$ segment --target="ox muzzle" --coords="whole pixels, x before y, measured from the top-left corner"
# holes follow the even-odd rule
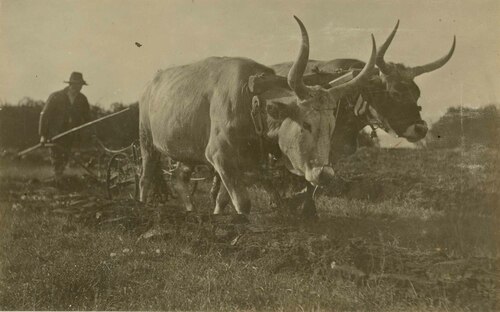
[[[316,167],[311,168],[313,169],[306,170],[305,177],[308,182],[315,186],[319,186],[327,184],[333,179],[335,173],[333,167],[329,166],[324,165],[326,166]]]
[[[403,137],[407,139],[408,141],[413,143],[418,141],[424,138],[426,135],[428,131],[428,127],[426,122],[422,120],[421,120],[406,128],[406,130],[400,135]]]

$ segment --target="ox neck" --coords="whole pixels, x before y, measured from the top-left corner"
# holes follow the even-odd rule
[[[357,121],[358,131],[362,129],[367,126],[370,126],[372,130],[372,136],[375,136],[374,131],[379,128],[380,128],[387,132],[390,130],[384,123],[379,117],[374,108],[372,102],[373,99],[365,94],[365,92],[360,92],[354,96],[346,97],[347,106],[349,111],[354,114]]]
[[[337,117],[337,123],[340,125],[344,125],[353,131],[358,132],[362,130],[365,127],[369,125],[371,126],[370,122],[371,116],[369,108],[370,103],[366,101],[362,94],[360,93],[354,95],[346,96],[341,100],[341,108]]]
[[[361,114],[356,108],[356,104],[359,94],[343,97],[340,102],[340,108],[338,114],[337,114],[335,130],[332,137],[331,143],[330,162],[335,163],[340,159],[348,156],[352,154],[357,150],[359,133],[362,129],[368,125],[372,125],[369,121],[373,118],[367,107]]]

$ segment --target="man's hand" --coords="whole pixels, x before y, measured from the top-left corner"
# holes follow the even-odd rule
[[[47,143],[50,143],[50,140],[45,138],[46,137],[42,136],[40,138],[40,143],[42,147]]]

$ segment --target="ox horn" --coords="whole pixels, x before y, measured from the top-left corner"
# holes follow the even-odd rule
[[[298,56],[296,60],[290,69],[288,75],[287,80],[290,87],[300,99],[306,98],[308,93],[308,88],[304,83],[302,78],[306,68],[308,62],[309,54],[309,40],[306,28],[305,27],[299,18],[294,15],[295,19],[299,25],[301,31],[302,37],[302,41],[300,49]]]
[[[377,52],[376,64],[381,71],[385,74],[387,75],[391,72],[390,71],[385,61],[384,60],[384,56],[394,37],[396,33],[399,26],[399,20],[398,20],[393,30],[389,36],[384,43],[380,47]]]
[[[343,84],[330,88],[328,92],[338,94],[338,92],[347,93],[351,91],[355,88],[359,87],[360,84],[364,83],[371,74],[376,62],[377,52],[375,39],[372,33],[371,37],[372,41],[372,50],[371,55],[369,61],[365,65],[361,72],[353,79]]]
[[[452,46],[447,55],[435,61],[422,66],[418,66],[410,68],[409,72],[412,77],[415,77],[424,73],[430,72],[435,70],[445,65],[449,60],[452,56],[454,52],[456,43],[456,38],[454,35]]]

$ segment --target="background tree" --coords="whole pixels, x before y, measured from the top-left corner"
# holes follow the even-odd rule
[[[466,107],[450,107],[446,113],[432,126],[429,134],[428,147],[451,148],[461,147],[468,148],[477,144],[496,149],[500,148],[500,116],[497,108],[494,104],[475,109]]]
[[[3,103],[0,107],[0,151],[7,150],[19,150],[39,143],[38,126],[40,113],[44,105],[44,101],[38,101],[25,97],[16,105],[12,105],[8,103]],[[121,103],[112,103],[110,111],[95,105],[91,105],[91,111],[92,119],[96,119],[128,107],[132,107],[131,111],[97,124],[94,131],[98,138],[107,145],[113,148],[123,147],[128,145],[138,139],[138,102],[128,105]],[[83,147],[88,147],[92,145],[88,137],[89,132],[83,133]]]

